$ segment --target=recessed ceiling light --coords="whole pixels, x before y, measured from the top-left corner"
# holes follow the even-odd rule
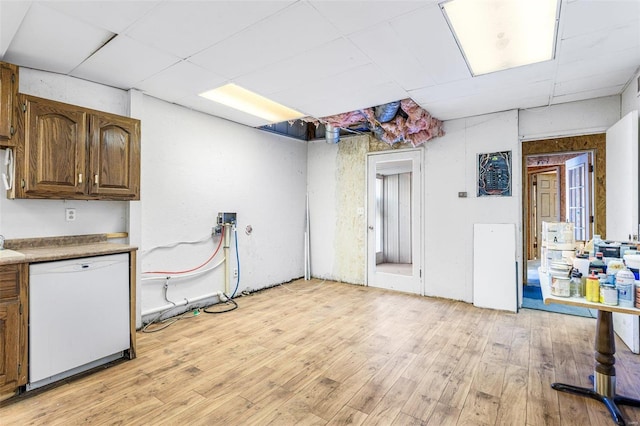
[[[557,23],[560,7],[559,0],[450,0],[439,4],[461,49],[471,72],[474,76],[549,60],[554,59],[557,30]]]
[[[241,111],[267,120],[272,123],[294,120],[306,115],[301,113],[232,83],[211,90],[198,95],[211,100]]]

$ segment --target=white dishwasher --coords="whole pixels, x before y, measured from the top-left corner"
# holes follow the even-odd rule
[[[130,348],[129,320],[129,253],[116,254],[31,264],[29,270],[29,380],[27,390],[34,389],[124,356],[124,351]]]

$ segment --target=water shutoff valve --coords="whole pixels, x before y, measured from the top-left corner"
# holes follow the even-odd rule
[[[219,212],[218,215],[217,220],[217,224],[220,225],[228,224],[235,225],[236,223],[236,213],[234,212]]]

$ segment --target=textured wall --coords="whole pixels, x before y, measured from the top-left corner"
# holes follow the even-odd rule
[[[3,193],[0,197],[0,233],[7,238],[23,238],[117,232],[126,231],[127,201],[120,201],[29,199],[7,199]],[[19,90],[22,93],[122,115],[128,115],[129,105],[127,92],[72,77],[20,67]],[[66,208],[75,208],[77,220],[67,223],[64,212]],[[1,149],[0,158],[4,159],[5,151]],[[6,171],[3,160],[0,171]]]
[[[367,135],[343,138],[338,145],[338,154],[336,160],[336,208],[337,212],[336,227],[336,235],[334,243],[335,269],[336,275],[341,281],[358,284],[364,284],[365,280],[366,258],[366,226],[364,210],[366,205],[366,156],[369,144],[369,139]]]

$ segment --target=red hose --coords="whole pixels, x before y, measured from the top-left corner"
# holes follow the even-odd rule
[[[200,265],[196,267],[187,270],[179,271],[150,271],[142,272],[142,274],[160,274],[177,275],[192,272],[196,270],[201,268],[207,264],[215,257],[219,250],[221,246],[224,235],[224,227],[222,227],[222,231],[220,236],[220,240],[213,254],[204,262]]]

